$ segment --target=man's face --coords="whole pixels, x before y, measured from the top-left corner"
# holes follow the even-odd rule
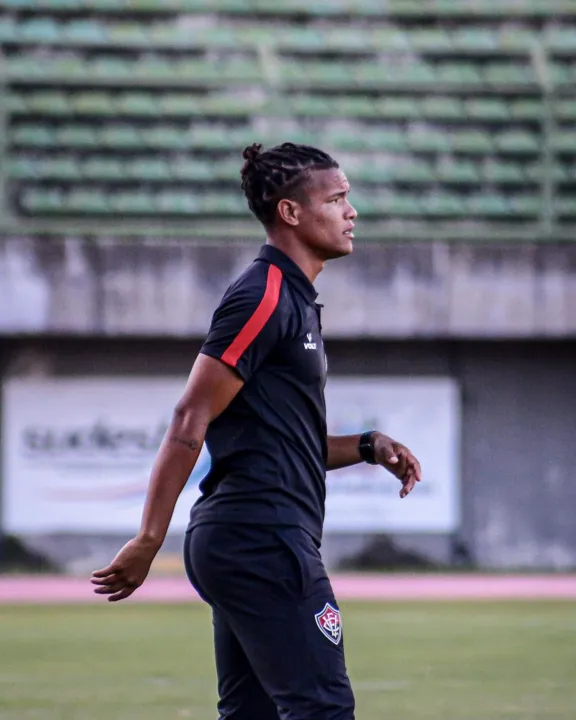
[[[315,252],[320,259],[325,260],[341,257],[351,253],[353,248],[353,235],[354,221],[358,214],[348,200],[349,184],[345,175],[340,169],[312,170],[302,191],[302,197],[295,205],[294,210],[297,223],[294,227],[301,241]]]

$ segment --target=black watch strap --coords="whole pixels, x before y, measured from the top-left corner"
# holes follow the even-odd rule
[[[375,465],[377,464],[375,460],[374,437],[374,433],[377,431],[371,430],[363,433],[360,437],[358,448],[362,460],[368,464]]]

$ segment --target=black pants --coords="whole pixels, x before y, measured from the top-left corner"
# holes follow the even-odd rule
[[[245,525],[208,524],[196,527],[186,535],[184,556],[188,577],[200,595],[213,609],[214,636],[219,697],[218,709],[222,720],[354,720],[354,700],[345,665],[342,631],[338,607],[318,550],[308,534],[297,528],[274,528]]]

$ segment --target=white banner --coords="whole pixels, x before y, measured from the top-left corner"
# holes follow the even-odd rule
[[[185,383],[185,378],[8,379],[3,387],[3,527],[8,532],[21,535],[64,532],[95,533],[133,533],[138,528],[151,465]],[[379,531],[416,532],[452,531],[458,526],[458,489],[459,405],[456,386],[448,379],[334,377],[328,382],[327,395],[330,433],[339,434],[355,433],[370,427],[378,428],[408,445],[421,459],[425,480],[405,501],[398,498],[399,482],[382,469],[361,465],[328,474],[326,531],[360,532]],[[181,531],[186,527],[191,506],[198,496],[198,484],[209,468],[210,459],[205,449],[178,503],[170,530]]]

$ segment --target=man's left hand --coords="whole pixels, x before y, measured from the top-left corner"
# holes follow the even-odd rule
[[[422,478],[421,466],[419,462],[409,449],[402,444],[381,433],[376,433],[374,437],[374,454],[376,462],[390,472],[401,481],[402,487],[400,494],[400,498],[405,498]]]

